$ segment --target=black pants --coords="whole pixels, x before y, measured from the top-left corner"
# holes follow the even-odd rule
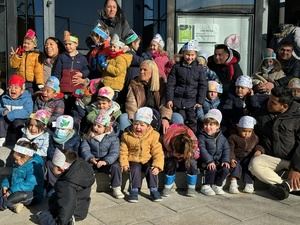
[[[13,206],[14,205],[18,203],[23,203],[24,205],[28,205],[32,202],[33,198],[33,192],[16,192],[11,194],[7,197],[3,196],[0,197],[0,209],[4,210],[4,209],[8,208],[12,208]],[[1,192],[2,194],[2,189]]]
[[[186,171],[187,173],[188,174],[193,175],[197,175],[198,173],[197,162],[195,159],[191,159],[190,163],[188,165],[185,160],[183,160],[179,161],[177,158],[173,157],[170,158],[166,158],[165,161],[165,169],[164,167],[165,174],[171,176],[171,175],[175,175],[176,171]]]
[[[206,170],[205,173],[205,184],[214,185],[214,184],[218,186],[222,186],[223,181],[224,181],[229,174],[230,172],[228,168],[223,167],[219,164],[218,166],[217,164],[216,170]]]
[[[158,188],[158,176],[151,173],[151,163],[147,162],[149,163],[143,164],[134,162],[130,162],[130,176],[131,188],[141,188],[142,178],[142,171],[143,173],[144,171],[147,182],[148,188]]]
[[[196,133],[197,129],[197,122],[195,109],[193,108],[194,107],[181,109],[174,107],[174,112],[177,112],[181,114],[182,115],[186,125],[190,128]]]
[[[122,176],[121,169],[120,165],[118,161],[117,161],[113,163],[113,164],[100,167],[101,168],[98,168],[94,166],[94,170],[98,172],[103,172],[111,175],[111,186],[114,187],[112,188],[121,186],[122,182]]]

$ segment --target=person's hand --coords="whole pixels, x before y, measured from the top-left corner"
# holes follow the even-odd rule
[[[249,90],[249,95],[252,96],[254,95],[254,92],[252,88],[250,89]]]
[[[166,107],[170,109],[174,108],[173,107],[173,101],[169,101],[166,103]]]
[[[197,104],[194,105],[194,109],[196,109],[202,107],[202,105],[197,103]]]
[[[264,84],[266,90],[269,92],[274,88],[274,84],[272,82],[268,82]]]
[[[290,185],[293,190],[299,190],[300,188],[300,172],[292,170],[290,170],[288,176],[289,182],[290,180]]]
[[[257,151],[254,153],[254,157],[256,157],[262,154],[262,152],[261,151]]]
[[[11,49],[10,56],[12,56],[16,54],[18,52],[19,48],[14,49],[12,46]]]
[[[97,168],[99,168],[103,166],[106,166],[107,164],[107,162],[102,160],[101,160],[97,162]]]
[[[6,116],[9,112],[9,110],[8,109],[4,109],[3,113],[2,111],[2,116]]]
[[[155,167],[152,167],[151,169],[151,173],[154,175],[158,175],[159,173],[159,168]]]
[[[213,162],[212,162],[208,164],[207,167],[208,170],[216,170],[216,164]]]
[[[3,187],[2,190],[2,194],[4,195],[8,192],[8,188],[7,187]]]
[[[127,172],[129,170],[129,166],[122,166],[121,168],[121,172]]]
[[[165,134],[170,125],[169,121],[166,119],[162,119],[161,123],[162,122],[163,135],[164,134]]]
[[[266,86],[265,88],[265,83],[261,83],[263,82],[259,83],[256,87],[257,91],[262,91],[263,92],[267,91]]]
[[[97,165],[97,159],[96,158],[92,158],[89,160],[92,164]]]
[[[232,159],[230,163],[230,166],[233,168],[235,168],[237,164],[237,161],[233,159]]]
[[[223,162],[221,165],[221,166],[226,168],[229,169],[230,169],[230,164],[227,162]]]
[[[76,71],[72,78],[72,82],[74,86],[80,85],[81,84],[85,84],[85,79],[83,78],[83,74],[81,72],[77,71]]]

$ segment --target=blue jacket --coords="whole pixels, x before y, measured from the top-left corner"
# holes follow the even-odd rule
[[[29,139],[29,140],[37,145],[37,149],[38,148],[36,153],[41,156],[43,157],[47,157],[47,153],[49,145],[49,133],[46,131],[45,131],[36,137],[32,139],[29,138],[26,134],[26,128],[22,128],[23,136],[25,138]]]
[[[11,175],[3,180],[1,186],[2,188],[5,187],[9,188],[9,191],[12,193],[23,191],[24,191],[28,192],[33,191],[34,196],[37,200],[41,200],[43,197],[43,190],[44,178],[43,171],[44,161],[39,155],[35,154],[34,153],[33,157],[26,162],[22,165],[20,166],[14,167]]]
[[[196,112],[197,116],[197,119],[203,120],[204,119],[204,115],[211,109],[218,109],[218,107],[220,103],[220,99],[219,98],[213,99],[215,100],[210,100],[206,98],[202,106],[203,107],[198,108]]]
[[[98,158],[105,161],[110,165],[114,163],[119,157],[119,150],[120,146],[119,139],[116,134],[113,131],[112,133],[105,135],[101,142],[93,138],[89,139],[85,139],[82,141],[80,151],[81,149],[81,156],[84,160],[89,161],[92,157]]]
[[[2,96],[0,100],[0,115],[2,115],[3,111],[6,109],[10,110],[6,116],[9,121],[13,121],[16,119],[28,119],[33,110],[33,103],[31,94],[26,90],[25,90],[23,94],[18,98],[17,99],[13,99],[7,94]]]
[[[220,132],[214,137],[206,134],[205,132],[201,131],[199,137],[198,136],[201,159],[201,160],[207,164],[213,162],[217,163],[230,162],[230,147],[228,142],[224,135]]]

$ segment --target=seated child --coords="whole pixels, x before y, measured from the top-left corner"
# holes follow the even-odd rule
[[[80,137],[74,128],[74,121],[72,117],[68,115],[62,115],[57,118],[55,125],[55,131],[50,139],[48,151],[47,155],[48,159],[52,159],[54,152],[56,148],[62,149],[67,148],[77,153],[78,153],[79,148],[80,144]]]
[[[17,74],[13,74],[9,79],[8,84],[8,93],[1,96],[0,103],[0,146],[2,146],[6,140],[7,135],[7,131],[9,127],[16,132],[16,140],[22,136],[21,128],[25,125],[26,121],[29,117],[32,112],[33,108],[33,103],[31,95],[29,91],[25,90],[25,79]]]
[[[229,173],[230,165],[230,148],[227,139],[223,135],[220,126],[222,118],[221,112],[217,109],[211,109],[205,116],[203,122],[203,129],[200,133],[198,138],[201,157],[202,166],[206,169],[204,185],[201,188],[201,192],[206,195],[221,195],[225,194],[223,187],[225,183],[227,177]]]
[[[50,112],[50,118],[48,122],[49,127],[52,127],[52,122],[55,122],[58,117],[64,114],[65,106],[63,97],[63,93],[60,92],[60,85],[59,81],[57,77],[52,76],[46,81],[45,86],[42,90],[41,93],[38,94],[36,99],[34,103],[34,112],[38,111],[36,110],[44,109]]]
[[[294,78],[290,80],[288,84],[288,89],[289,87],[292,91],[293,96],[295,101],[300,102],[300,79],[298,78]]]
[[[122,177],[120,165],[118,160],[119,156],[119,139],[112,129],[110,116],[105,114],[104,115],[100,114],[95,121],[87,134],[83,139],[80,149],[80,153],[82,158],[87,161],[93,165],[95,171],[100,172],[105,172],[111,174],[111,184],[113,192],[113,196],[118,199],[124,198],[124,194],[121,191]]]
[[[163,143],[165,150],[165,183],[163,191],[163,196],[168,197],[170,194],[175,181],[176,171],[186,171],[187,177],[187,181],[188,187],[186,195],[191,197],[195,196],[195,188],[197,181],[198,168],[197,167],[197,160],[199,157],[199,152],[198,141],[193,131],[183,124],[172,124],[165,133],[163,137]]]
[[[13,152],[14,165],[13,170],[11,175],[3,180],[1,184],[0,210],[4,210],[8,208],[12,210],[17,213],[19,213],[25,205],[28,205],[34,201],[38,202],[42,200],[43,196],[43,166],[44,162],[42,158],[36,153],[36,145],[25,138],[21,138],[14,147]]]
[[[238,188],[237,179],[243,178],[245,185],[243,192],[248,193],[254,193],[253,179],[253,175],[249,172],[248,167],[250,161],[253,155],[258,154],[255,152],[259,152],[261,154],[265,152],[262,146],[258,145],[259,139],[256,135],[253,130],[256,123],[256,121],[253,117],[249,116],[242,116],[237,125],[237,134],[231,134],[228,140],[231,152],[230,156],[231,174],[231,179],[230,183],[229,192],[233,194],[238,194],[239,192]]]
[[[37,46],[37,39],[35,31],[29,29],[26,34],[23,41],[23,45],[15,50],[12,47],[12,51],[10,55],[10,64],[12,68],[17,69],[16,73],[22,76],[26,81],[26,89],[28,89],[32,92],[38,88],[42,90],[44,83],[43,66],[41,53],[35,49]]]
[[[26,127],[22,128],[23,136],[23,137],[36,144],[37,148],[36,154],[37,154],[46,159],[49,145],[49,134],[47,131],[47,125],[50,117],[50,113],[46,110],[41,109],[31,114],[26,124]]]
[[[151,108],[143,107],[136,112],[133,124],[131,130],[123,133],[120,146],[120,163],[122,171],[125,172],[130,171],[131,187],[128,201],[134,203],[138,202],[138,193],[141,186],[141,174],[144,170],[152,200],[157,202],[162,200],[158,188],[158,174],[163,170],[164,162],[164,155],[161,144],[159,141],[159,133],[152,128],[150,124],[151,124],[153,113]]]

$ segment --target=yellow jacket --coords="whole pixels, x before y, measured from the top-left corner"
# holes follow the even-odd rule
[[[124,53],[112,59],[107,60],[108,64],[107,68],[103,72],[102,77],[103,75],[103,82],[104,86],[108,86],[112,88],[114,90],[120,91],[123,89],[126,75],[127,71],[127,69],[130,65],[132,60],[132,55]]]
[[[126,132],[122,135],[120,147],[120,156],[119,158],[121,167],[125,166],[129,166],[129,162],[136,162],[144,164],[151,160],[152,160],[152,166],[159,168],[162,172],[164,165],[164,155],[161,144],[159,140],[159,133],[150,126],[145,135],[141,137],[137,137],[132,131]]]
[[[25,52],[21,57],[16,54],[12,55],[10,58],[10,66],[15,69],[17,69],[17,71],[16,72],[24,77],[26,81],[30,82],[34,82],[37,84],[44,84],[43,67],[42,58],[40,53],[38,52],[32,51],[30,52]]]

